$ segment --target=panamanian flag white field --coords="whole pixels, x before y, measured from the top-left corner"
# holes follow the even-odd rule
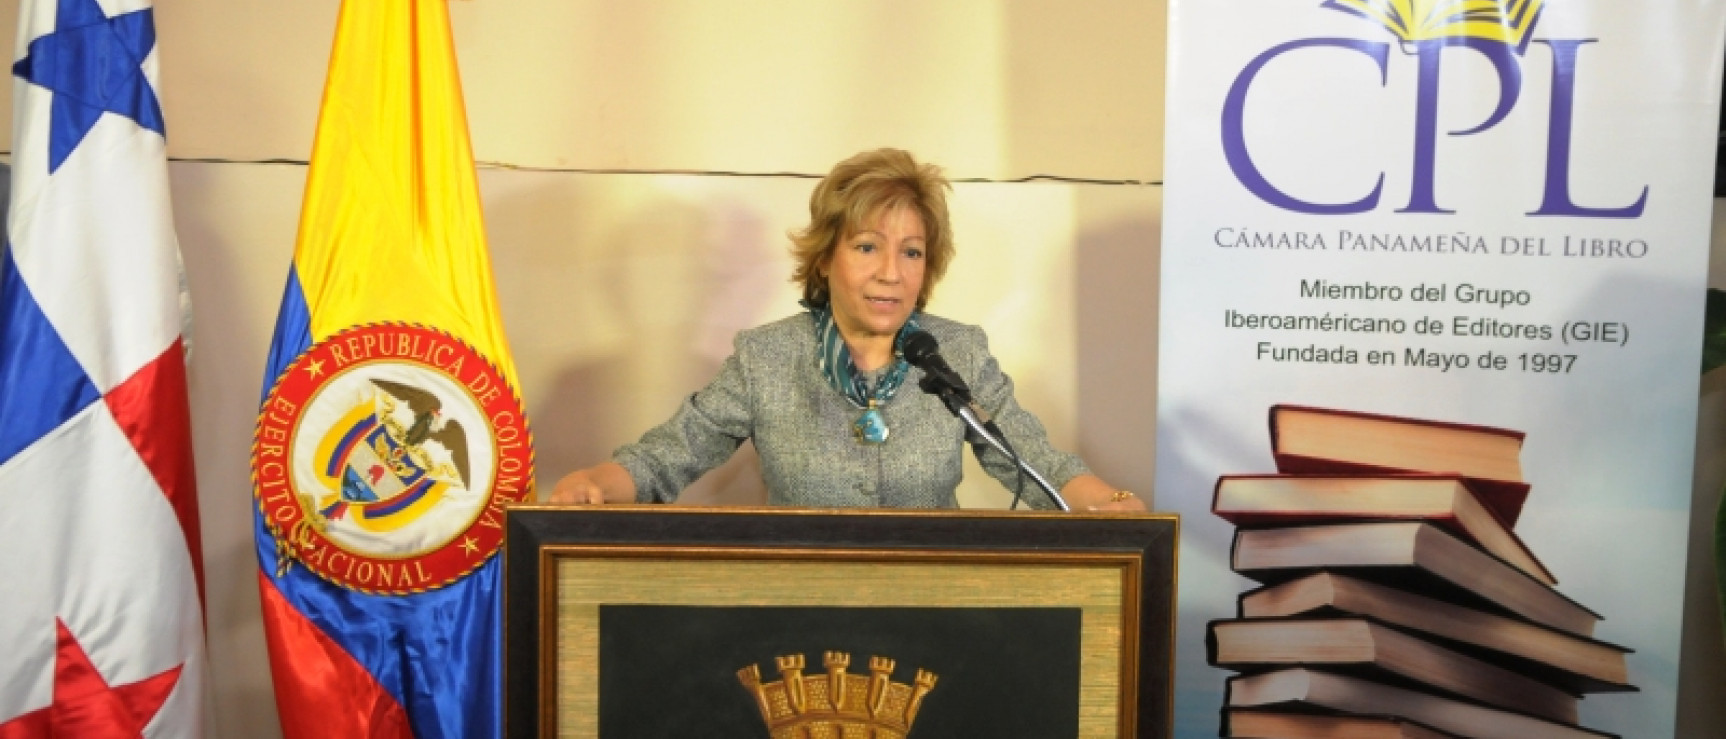
[[[21,4],[14,76],[13,166],[5,249],[0,258],[0,737],[190,737],[202,734],[205,662],[199,533],[182,332],[181,265],[171,217],[164,122],[157,86],[157,50],[152,10],[147,0],[26,0]]]

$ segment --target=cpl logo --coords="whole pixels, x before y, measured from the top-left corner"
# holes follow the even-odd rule
[[[1500,94],[1495,109],[1483,123],[1449,135],[1467,136],[1486,131],[1503,121],[1519,101],[1523,80],[1523,58],[1531,40],[1551,49],[1551,101],[1547,116],[1547,140],[1543,199],[1538,209],[1527,215],[1603,218],[1636,218],[1642,214],[1649,193],[1646,185],[1634,203],[1617,207],[1592,207],[1575,203],[1570,191],[1571,141],[1579,52],[1597,39],[1532,39],[1531,34],[1544,7],[1542,0],[1325,0],[1323,7],[1343,11],[1378,23],[1396,37],[1401,52],[1413,58],[1417,69],[1414,151],[1409,202],[1398,213],[1453,214],[1439,204],[1434,188],[1441,66],[1446,49],[1468,50],[1485,58],[1496,72]],[[1263,201],[1286,210],[1321,215],[1361,213],[1377,208],[1384,185],[1383,171],[1369,193],[1353,202],[1314,202],[1294,196],[1269,181],[1255,164],[1244,134],[1245,101],[1254,82],[1266,67],[1286,57],[1314,49],[1345,49],[1378,67],[1381,87],[1389,82],[1391,42],[1319,37],[1286,41],[1259,54],[1239,73],[1228,92],[1221,121],[1226,159],[1237,179]]]

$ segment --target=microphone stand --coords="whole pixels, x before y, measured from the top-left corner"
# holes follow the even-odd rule
[[[979,438],[1015,464],[1017,468],[1033,480],[1060,510],[1070,512],[1070,506],[1045,478],[1008,447],[998,435],[998,428],[994,426],[992,419],[980,419],[967,394],[932,375],[925,375],[918,384],[926,392],[939,396],[946,407],[968,427],[968,441],[977,446]]]

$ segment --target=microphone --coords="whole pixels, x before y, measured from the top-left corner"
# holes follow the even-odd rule
[[[906,336],[901,346],[901,351],[906,361],[922,370],[925,376],[918,384],[927,392],[942,397],[954,414],[963,416],[961,409],[967,411],[990,433],[1000,437],[1000,433],[991,416],[974,402],[969,387],[962,377],[948,365],[940,354],[937,340],[928,332],[920,330]]]
[[[1070,510],[1069,506],[1047,481],[1018,456],[1000,429],[986,411],[976,405],[967,384],[946,362],[939,352],[938,341],[926,331],[919,330],[904,337],[900,350],[906,361],[922,370],[925,376],[918,383],[924,391],[940,397],[945,406],[967,425],[966,439],[972,444],[981,462],[984,449],[993,447],[1020,470],[1019,494],[1014,497],[1015,508],[1022,493],[1023,478],[1027,473],[1061,510]]]
[[[902,344],[901,350],[904,357],[910,364],[922,370],[927,377],[931,378],[957,393],[967,405],[971,402],[970,389],[958,373],[951,369],[939,352],[938,341],[926,331],[919,330],[906,336]]]

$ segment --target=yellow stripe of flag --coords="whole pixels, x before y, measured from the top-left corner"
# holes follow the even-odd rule
[[[445,0],[366,0],[342,4],[304,197],[294,260],[309,310],[314,343],[355,324],[389,321],[420,323],[448,332],[469,343],[497,365],[512,385],[518,387],[496,301],[459,78]]]

